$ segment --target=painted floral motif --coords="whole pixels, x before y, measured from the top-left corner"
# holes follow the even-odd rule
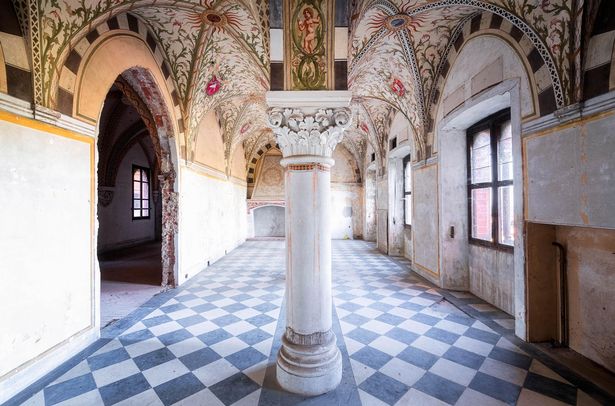
[[[207,84],[206,89],[206,93],[208,96],[212,96],[216,94],[220,89],[221,88],[221,84],[216,75],[213,75],[209,82]]]
[[[399,79],[395,78],[391,84],[390,87],[391,89],[397,96],[402,97],[405,95],[405,87],[401,81]]]
[[[572,12],[570,2],[565,0],[434,0],[430,1],[422,0],[357,0],[350,22],[351,32],[349,39],[349,77],[353,83],[351,89],[357,99],[368,94],[389,104],[405,114],[416,129],[421,129],[423,125],[416,125],[422,116],[427,119],[427,111],[443,59],[452,39],[453,33],[473,16],[486,10],[525,24],[545,45],[556,66],[556,80],[560,81],[565,93],[564,102],[568,103],[571,99],[572,86],[569,74],[572,48],[569,26]],[[390,76],[390,62],[400,51],[406,60],[393,72],[404,72],[402,83],[412,88],[407,92],[412,96],[404,98]],[[409,111],[390,97],[402,98],[411,104]],[[373,84],[383,81],[391,85],[378,89]],[[378,66],[367,67],[361,62],[365,59]],[[380,48],[375,53],[383,56],[374,60],[372,48]],[[422,100],[416,100],[415,95],[422,95]],[[408,38],[408,44],[404,46],[404,37]],[[413,110],[424,110],[417,114]],[[523,27],[522,31],[526,33],[527,29]]]

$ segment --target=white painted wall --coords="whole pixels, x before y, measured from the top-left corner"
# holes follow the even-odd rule
[[[438,168],[436,164],[428,164],[430,165],[420,167],[416,166],[413,169],[413,211],[412,224],[414,237],[413,256],[413,269],[425,277],[439,284],[439,265],[438,260],[439,256],[438,211]]]
[[[253,210],[254,234],[255,237],[285,237],[285,208],[280,206],[262,206],[264,207],[259,207]]]
[[[98,213],[99,228],[98,233],[98,246],[99,252],[137,244],[155,239],[155,222],[156,217],[154,201],[150,198],[151,210],[149,219],[132,220],[132,165],[137,165],[148,168],[149,164],[146,156],[139,143],[135,143],[122,160],[118,169],[113,199],[109,205],[105,207],[99,204]],[[151,187],[152,181],[150,178],[150,197],[152,191]],[[150,177],[152,172],[150,167]]]
[[[360,185],[357,186],[333,183],[331,186],[331,239],[352,239],[361,234],[360,225],[355,220],[361,219],[361,189]]]
[[[615,159],[615,114],[600,118],[592,117],[588,121],[537,136],[531,136],[524,140],[527,160],[528,181],[528,220],[539,223],[615,228]],[[610,96],[615,99],[615,92]]]
[[[52,350],[57,349],[94,327],[93,305],[95,276],[93,252],[92,183],[95,179],[91,170],[91,144],[80,140],[71,139],[7,122],[0,117],[0,185],[2,189],[2,209],[0,215],[0,275],[7,287],[0,296],[0,319],[3,323],[0,338],[0,402],[15,392],[24,381],[17,378],[20,370]],[[37,379],[37,374],[33,371],[28,379]]]
[[[209,260],[211,264],[244,242],[247,234],[247,219],[246,186],[232,181],[226,181],[182,165],[180,181],[180,235],[179,268],[178,283],[182,283],[206,267]]]

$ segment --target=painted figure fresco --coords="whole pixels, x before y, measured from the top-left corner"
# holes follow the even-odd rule
[[[287,22],[289,29],[289,39],[292,45],[289,54],[289,69],[290,79],[289,88],[295,90],[315,90],[327,88],[327,81],[328,67],[327,63],[328,51],[327,41],[331,30],[327,25],[332,21],[328,21],[328,15],[323,12],[330,6],[327,0],[300,0],[291,2],[288,6],[290,10],[288,14],[290,18]]]
[[[298,20],[298,28],[300,32],[304,32],[303,43],[303,50],[308,54],[314,53],[316,42],[316,29],[320,23],[320,19],[318,16],[314,16],[314,10],[310,7],[306,7],[303,11],[304,20]]]

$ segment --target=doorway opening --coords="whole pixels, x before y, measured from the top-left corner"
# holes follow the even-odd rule
[[[159,292],[163,283],[162,244],[162,206],[159,180],[160,164],[150,130],[145,122],[141,112],[134,105],[140,101],[132,94],[127,94],[131,87],[120,75],[107,94],[99,122],[98,151],[98,219],[99,223],[97,249],[101,275],[101,328],[125,316]]]

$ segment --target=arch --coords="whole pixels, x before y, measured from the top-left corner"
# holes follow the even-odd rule
[[[522,47],[525,47],[524,52],[531,64],[533,73],[537,81],[544,81],[547,77],[551,84],[545,87],[540,97],[542,107],[539,111],[541,115],[548,114],[564,106],[566,95],[563,89],[559,71],[545,43],[527,23],[513,13],[493,4],[478,0],[437,0],[421,6],[402,10],[401,16],[413,17],[430,11],[453,6],[464,6],[475,8],[478,12],[478,20],[474,20],[474,27],[480,27],[480,20],[485,16],[494,15],[498,17],[491,20],[491,26],[497,29],[502,29]],[[390,30],[386,27],[381,27],[354,57],[349,68],[350,73],[371,47]],[[390,2],[385,0],[377,0],[369,5],[359,15],[362,20],[370,9],[378,8],[389,15],[397,11]],[[425,109],[431,109],[434,99],[437,99],[437,87],[432,85],[425,103]],[[412,61],[413,53],[409,53],[412,49],[412,45],[405,41],[404,35],[397,35],[402,42],[407,61]],[[461,29],[457,29],[446,48],[447,52],[457,42]],[[447,69],[447,56],[441,60],[436,78],[440,76],[440,71]],[[354,48],[355,33],[363,21],[359,20],[351,38],[351,43]],[[427,122],[427,132],[432,130],[432,122]],[[434,118],[428,112],[422,111],[426,118]],[[538,71],[544,66],[547,74]],[[501,24],[505,20],[510,24]],[[416,71],[412,68],[413,73],[417,75]],[[405,28],[399,32],[406,32]],[[467,24],[464,20],[463,25]]]
[[[137,36],[123,32],[118,33],[111,31],[99,37],[85,53],[79,67],[75,82],[72,110],[74,116],[88,122],[98,123],[99,119],[108,90],[115,83],[123,92],[142,117],[148,129],[160,167],[159,176],[159,187],[162,200],[162,287],[173,287],[176,283],[176,237],[178,225],[178,196],[176,189],[178,159],[176,146],[178,129],[177,121],[168,106],[173,106],[171,94],[166,86],[164,76],[149,47]],[[127,58],[118,58],[118,55],[131,55]],[[118,76],[123,79],[117,81]]]
[[[553,83],[549,80],[549,76],[544,74],[547,68],[541,59],[536,58],[537,52],[536,47],[528,46],[529,42],[523,39],[524,34],[515,29],[512,25],[500,26],[498,27],[491,23],[494,15],[486,11],[469,18],[457,27],[447,46],[446,58],[443,58],[438,67],[436,80],[430,95],[430,120],[432,124],[436,118],[438,107],[442,100],[442,93],[451,68],[464,47],[471,40],[484,35],[490,35],[498,38],[507,43],[515,52],[524,66],[532,94],[534,116],[543,116],[553,112],[556,108],[554,96]],[[476,29],[481,26],[489,28]]]
[[[273,148],[280,149],[278,145],[271,142],[269,142],[262,146],[254,153],[252,155],[247,163],[247,173],[246,178],[249,185],[254,185],[254,181],[256,166],[260,158],[266,154],[269,150]]]
[[[197,133],[192,145],[192,149],[186,153],[191,161],[199,164],[204,165],[224,173],[226,169],[225,150],[223,129],[219,124],[220,120],[215,111],[211,110],[202,117],[197,128]]]
[[[171,71],[152,35],[142,20],[130,14],[126,14],[124,18],[113,17],[92,29],[84,36],[68,51],[63,64],[59,69],[57,82],[52,83],[50,106],[55,109],[65,114],[92,122],[98,116],[93,116],[93,111],[81,112],[80,100],[77,96],[84,73],[83,65],[89,62],[95,53],[109,51],[115,54],[115,58],[105,60],[99,57],[98,62],[103,64],[106,71],[102,73],[107,81],[116,73],[115,78],[130,65],[137,65],[147,68],[155,74],[159,84],[165,84],[160,88],[169,90],[165,94],[168,105],[173,106],[173,110],[177,120],[177,133],[182,133],[184,129],[179,93],[171,76]],[[105,91],[109,87],[101,88],[97,92]],[[92,98],[96,99],[101,96],[97,94]]]
[[[361,174],[358,163],[355,157],[352,153],[343,143],[339,143],[334,150],[332,156],[335,161],[335,163],[331,170],[331,182],[333,183],[338,182],[345,177],[348,178],[346,183],[361,183]],[[348,169],[348,173],[344,174],[341,171],[344,166]],[[339,162],[342,158],[345,162]]]

